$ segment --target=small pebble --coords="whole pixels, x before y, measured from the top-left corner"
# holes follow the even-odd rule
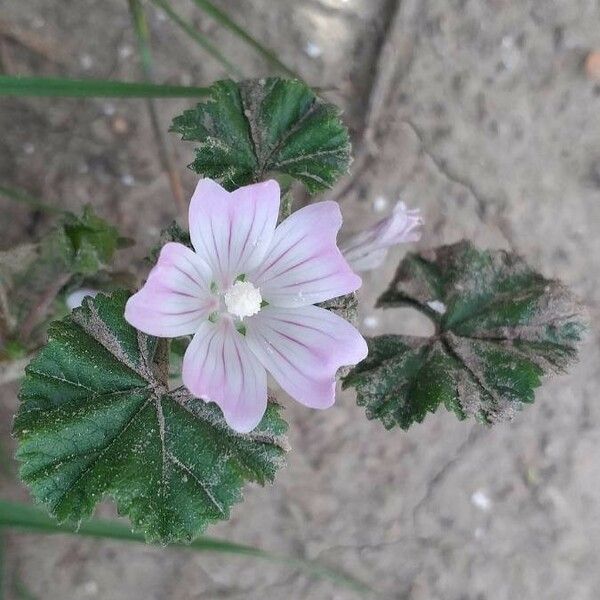
[[[377,328],[379,324],[379,320],[376,316],[370,315],[366,317],[365,317],[363,321],[364,326],[369,329],[373,329]]]
[[[103,106],[103,111],[106,116],[111,116],[115,114],[116,110],[116,108],[114,104],[110,103],[105,103]]]
[[[427,301],[427,306],[437,313],[442,315],[445,314],[447,310],[446,305],[442,302],[438,300]]]
[[[31,155],[35,152],[35,148],[34,144],[28,142],[28,143],[23,144],[23,152],[27,155]]]
[[[478,490],[472,494],[471,499],[472,504],[476,507],[483,511],[489,511],[491,507],[491,501],[487,494],[482,490]]]
[[[81,288],[70,293],[66,298],[66,303],[68,308],[72,310],[81,306],[83,299],[88,296],[93,298],[98,294],[98,290],[91,288]]]
[[[120,45],[118,52],[120,58],[123,59],[129,58],[133,53],[133,47],[129,45],[125,44],[121,46]]]
[[[304,48],[305,53],[312,58],[317,58],[321,56],[323,52],[319,46],[313,42],[307,42]]]
[[[129,174],[124,174],[120,179],[122,184],[126,186],[132,186],[135,184],[135,180],[133,176]]]
[[[596,82],[600,82],[600,50],[592,51],[587,55],[585,62],[585,69],[587,77],[591,80]]]
[[[93,58],[88,54],[84,54],[80,56],[80,64],[83,69],[88,70],[93,66],[94,62]]]
[[[96,582],[92,580],[87,582],[86,582],[83,587],[84,593],[88,595],[95,595],[97,594],[99,590],[97,582]]]
[[[118,135],[124,135],[128,133],[129,129],[129,125],[127,121],[124,117],[120,116],[115,116],[111,121],[111,125],[112,131]]]
[[[374,212],[379,213],[384,212],[388,206],[389,202],[386,198],[382,196],[378,196],[373,202],[373,208]]]
[[[34,16],[31,21],[32,27],[35,29],[40,29],[44,27],[46,23],[44,19],[43,18],[38,16]]]

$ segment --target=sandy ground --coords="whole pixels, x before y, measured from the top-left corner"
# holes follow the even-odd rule
[[[421,247],[471,238],[482,246],[513,248],[547,276],[559,277],[571,285],[590,307],[593,325],[579,365],[569,375],[547,382],[533,405],[512,424],[487,430],[471,422],[461,423],[442,411],[408,432],[386,432],[378,422],[367,422],[351,393],[341,394],[336,407],[325,413],[314,413],[288,402],[292,454],[273,487],[250,486],[230,521],[211,528],[211,534],[341,566],[394,598],[417,600],[593,600],[600,595],[600,405],[599,330],[600,288],[600,83],[587,79],[581,65],[588,49],[600,47],[600,3],[596,0],[255,0],[218,2],[258,37],[279,51],[281,58],[344,107],[356,147],[355,173],[332,193],[341,200],[348,230],[379,217],[374,208],[401,197],[409,205],[422,208],[427,223]],[[146,110],[138,101],[19,100],[0,100],[0,179],[70,210],[89,202],[139,242],[133,253],[136,267],[161,228],[175,216],[166,178],[161,174]],[[221,598],[315,600],[356,598],[351,592],[255,561],[65,537],[53,538],[12,534],[4,536],[11,579],[21,580],[35,597],[50,600],[188,600]],[[0,12],[2,29],[17,26],[41,43],[41,54],[1,34],[0,43],[5,72],[136,79],[140,76],[125,0],[4,0]],[[159,81],[205,84],[226,75],[218,65],[151,9]],[[374,311],[372,302],[390,278],[401,252],[395,253],[381,271],[366,278],[361,317],[365,332],[424,332],[428,325],[408,311]],[[185,0],[173,3],[216,41],[249,77],[268,74],[268,67]],[[49,224],[48,218],[0,200],[0,243],[3,248],[41,234]],[[7,434],[16,403],[14,386],[1,389],[1,446],[10,447]],[[0,468],[1,497],[27,499],[27,492],[15,482],[13,463]],[[174,140],[187,193],[195,178],[183,168],[192,155],[189,147]],[[159,103],[164,125],[189,102],[166,100]],[[126,122],[126,132],[115,128],[116,117]],[[112,515],[112,507],[103,505],[101,514]]]

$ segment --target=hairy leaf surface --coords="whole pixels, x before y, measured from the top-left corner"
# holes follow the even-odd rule
[[[35,348],[40,339],[33,339],[52,312],[54,300],[62,289],[70,282],[80,280],[95,275],[109,264],[115,252],[124,242],[115,228],[94,214],[90,207],[85,207],[81,216],[66,214],[56,226],[36,244],[26,244],[0,253],[0,360],[2,360],[2,339],[6,345],[11,340],[19,340],[29,348]]]
[[[353,370],[345,380],[343,385],[356,387],[359,405],[365,406],[368,419],[379,418],[388,429],[396,425],[406,429],[443,404],[461,419],[471,415],[488,424],[509,419],[524,405],[534,402],[534,393],[544,374],[563,372],[577,356],[577,345],[585,328],[581,307],[568,289],[559,282],[548,280],[528,267],[519,256],[502,251],[482,251],[465,241],[408,256],[401,263],[389,288],[377,302],[383,307],[411,306],[425,313],[435,322],[437,331],[430,339],[395,335],[380,336],[369,340],[369,356]]]
[[[279,417],[277,404],[270,403],[263,421],[251,434],[238,435],[227,426],[218,407],[192,397],[183,389],[168,391],[167,343],[137,331],[124,320],[123,313],[128,293],[117,292],[109,296],[102,295],[87,300],[67,318],[52,325],[49,332],[49,342],[29,365],[20,392],[21,405],[15,421],[14,431],[19,440],[17,455],[22,464],[20,474],[37,500],[43,502],[60,521],[78,521],[91,515],[96,504],[106,496],[114,498],[121,514],[129,515],[135,529],[144,532],[148,540],[164,543],[193,540],[211,521],[228,518],[231,506],[241,499],[241,488],[245,481],[267,482],[272,480],[284,457],[286,423]]]
[[[247,184],[263,180],[276,174],[289,176],[303,182],[311,194],[330,187],[347,172],[350,161],[350,145],[348,132],[340,119],[340,112],[334,105],[326,103],[301,81],[270,78],[265,80],[250,80],[239,83],[228,80],[216,82],[210,89],[210,99],[201,103],[174,119],[171,130],[181,134],[183,140],[199,142],[196,151],[196,159],[190,166],[195,172],[218,181],[230,191]]]

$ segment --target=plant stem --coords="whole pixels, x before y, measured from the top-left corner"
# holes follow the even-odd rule
[[[57,214],[65,214],[66,211],[56,207],[52,206],[41,201],[20,190],[9,187],[8,186],[0,185],[0,194],[12,200],[28,205],[34,209]]]
[[[192,0],[197,6],[216,21],[258,52],[261,56],[287,76],[300,80],[303,80],[296,72],[289,68],[278,58],[276,53],[262,44],[234,21],[223,11],[208,0]]]
[[[161,9],[175,24],[214,58],[221,63],[229,74],[236,77],[243,77],[241,70],[228,60],[206,36],[193,27],[174,10],[168,0],[151,0],[151,2]]]
[[[208,96],[208,88],[186,86],[153,84],[147,83],[87,79],[49,78],[0,75],[0,96],[68,97],[79,97],[148,98],[185,98],[190,97],[195,98]]]
[[[4,600],[5,596],[6,586],[6,577],[5,550],[4,546],[5,542],[4,530],[0,528],[0,600]]]
[[[44,534],[75,534],[89,537],[114,539],[118,540],[145,543],[143,536],[130,530],[126,525],[114,521],[95,519],[84,521],[77,527],[59,524],[43,512],[32,506],[0,500],[0,527],[9,527]],[[201,536],[189,545],[175,544],[174,546],[202,552],[210,552],[248,556],[271,562],[282,564],[316,578],[327,579],[362,594],[376,594],[369,586],[344,573],[308,560],[270,553],[255,547],[234,543],[211,537]]]
[[[51,305],[63,287],[68,283],[72,276],[70,273],[64,273],[56,278],[54,282],[46,291],[38,303],[32,308],[23,321],[19,333],[19,338],[21,342],[26,342],[36,326],[44,319]]]
[[[150,98],[146,100],[151,123],[158,147],[159,159],[163,169],[168,177],[172,195],[178,211],[184,217],[186,212],[186,204],[179,174],[174,163],[167,141],[160,124],[154,100]],[[152,82],[154,78],[148,22],[139,0],[128,0],[129,7],[137,39],[141,65],[146,81]]]

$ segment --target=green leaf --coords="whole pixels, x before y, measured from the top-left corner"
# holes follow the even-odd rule
[[[20,340],[30,350],[39,342],[35,335],[53,310],[55,300],[63,288],[76,277],[89,277],[98,273],[110,263],[116,250],[123,242],[116,229],[94,214],[90,207],[86,207],[80,217],[67,212],[59,223],[38,244],[26,244],[0,253],[0,340]],[[0,360],[6,358],[0,351]]]
[[[466,241],[407,256],[401,263],[389,288],[378,301],[378,307],[411,306],[428,315],[435,323],[437,331],[431,338],[419,338],[397,335],[387,335],[369,339],[369,356],[346,377],[344,386],[357,388],[358,405],[365,406],[368,419],[379,418],[388,429],[397,425],[406,429],[443,404],[461,419],[472,416],[487,424],[511,419],[522,406],[533,402],[535,389],[541,385],[543,374],[563,372],[577,357],[577,345],[585,328],[581,306],[568,289],[559,282],[547,279],[532,270],[516,255],[502,251],[483,251]]]
[[[211,521],[229,518],[230,507],[241,499],[241,489],[244,481],[271,482],[284,457],[286,423],[280,418],[278,406],[271,402],[261,423],[251,434],[238,435],[227,426],[218,407],[192,397],[183,389],[169,391],[167,387],[168,369],[166,341],[147,336],[130,326],[122,317],[128,293],[117,292],[110,296],[101,295],[87,300],[67,318],[50,326],[48,343],[27,368],[20,392],[21,405],[15,421],[14,431],[19,440],[17,457],[22,463],[20,473],[35,498],[47,505],[51,513],[61,521],[76,522],[91,515],[96,504],[105,496],[114,497],[120,513],[129,515],[135,529],[144,532],[148,540],[164,543],[193,540]]]
[[[0,96],[60,97],[90,97],[94,98],[103,97],[126,98],[175,98],[204,97],[209,92],[207,88],[170,85],[161,85],[149,83],[129,82],[86,79],[82,80],[58,78],[49,78],[0,75]]]
[[[151,248],[147,259],[152,266],[154,266],[164,245],[170,242],[176,242],[184,245],[193,250],[193,247],[191,243],[189,232],[181,227],[176,221],[174,221],[161,231],[160,235],[159,242]]]
[[[116,228],[94,214],[90,206],[86,206],[81,217],[71,214],[67,215],[54,240],[57,251],[61,256],[70,271],[85,275],[90,275],[99,271],[110,262],[116,250],[120,245],[121,239]]]
[[[330,187],[347,172],[350,161],[350,145],[348,132],[340,119],[340,112],[334,105],[326,103],[304,84],[298,81],[271,78],[264,80],[249,80],[238,84],[230,80],[217,82],[210,89],[210,99],[174,119],[171,130],[181,134],[184,140],[200,142],[196,152],[196,159],[190,166],[195,172],[218,181],[229,190],[277,175],[290,176],[304,183],[310,193],[316,193]]]

